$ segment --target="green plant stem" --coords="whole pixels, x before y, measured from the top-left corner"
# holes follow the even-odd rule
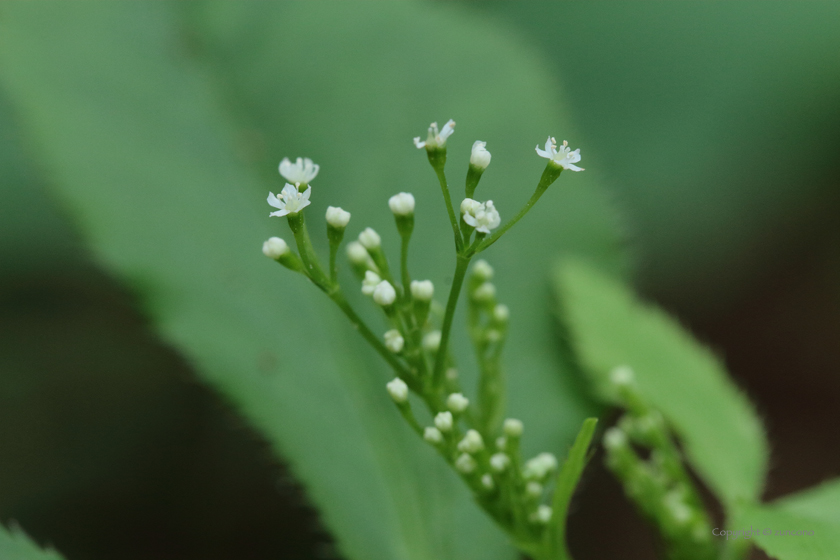
[[[305,272],[310,279],[321,289],[326,291],[329,287],[329,281],[318,261],[317,255],[311,242],[306,226],[303,212],[288,215],[288,223],[294,235],[299,252],[305,268]]]
[[[441,334],[441,340],[435,360],[433,374],[433,382],[435,387],[440,387],[443,380],[443,374],[445,367],[445,362],[453,319],[459,296],[470,260],[470,257],[458,254],[456,258],[456,267],[454,272],[452,285],[446,307]]]
[[[403,286],[404,298],[407,303],[411,300],[410,283],[410,277],[408,269],[408,254],[410,238],[410,233],[407,235],[402,235],[401,238],[402,241],[401,246],[401,279]]]
[[[454,211],[452,204],[448,186],[443,167],[443,163],[432,163],[441,187],[454,236],[456,249],[460,253],[463,248],[463,242],[458,223],[458,219]]]

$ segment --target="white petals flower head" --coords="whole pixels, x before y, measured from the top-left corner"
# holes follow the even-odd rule
[[[429,280],[423,280],[421,281],[415,280],[410,283],[411,294],[413,298],[422,301],[429,301],[432,299],[434,292],[434,284]]]
[[[434,427],[426,427],[424,431],[424,439],[428,442],[434,444],[440,444],[443,440],[443,436],[441,432],[438,428]]]
[[[287,183],[279,195],[277,196],[270,192],[267,201],[271,206],[278,209],[278,211],[270,213],[270,217],[280,217],[297,213],[310,204],[310,199],[311,187],[309,187],[301,194],[295,185]]]
[[[459,451],[472,454],[476,453],[484,449],[484,443],[480,433],[473,429],[468,430],[463,439],[459,442],[457,447]]]
[[[406,402],[408,398],[408,388],[405,382],[399,378],[395,378],[386,384],[386,387],[391,397],[396,403],[401,404]]]
[[[573,165],[581,160],[580,149],[573,150],[572,152],[568,146],[568,142],[564,140],[559,149],[553,136],[548,138],[543,151],[537,144],[536,151],[539,156],[548,159],[554,164],[565,169],[578,172],[585,170],[575,165]]]
[[[524,425],[519,419],[509,418],[504,421],[503,428],[504,433],[509,437],[520,437],[524,430]]]
[[[466,198],[461,204],[461,209],[464,221],[469,225],[475,228],[476,232],[489,233],[493,229],[500,225],[500,216],[493,204],[492,200],[480,203],[472,199]]]
[[[448,411],[437,413],[434,419],[435,426],[442,432],[449,432],[453,428],[454,420],[452,413]]]
[[[279,172],[286,180],[292,183],[308,184],[315,178],[319,170],[319,166],[313,163],[312,159],[298,157],[293,164],[288,158],[284,158],[279,165]]]
[[[491,280],[494,274],[494,271],[491,265],[484,259],[480,259],[473,264],[472,272],[475,277],[481,280],[485,280],[486,281]]]
[[[480,141],[475,141],[472,147],[470,159],[470,164],[482,170],[486,169],[489,165],[491,160],[491,153],[485,149],[486,142]]]
[[[475,460],[470,454],[463,453],[456,459],[455,464],[456,469],[460,472],[464,474],[469,474],[475,471],[477,464]]]
[[[459,393],[453,393],[448,396],[447,401],[447,407],[454,412],[458,413],[462,412],[468,408],[469,401],[463,394]]]
[[[381,239],[379,235],[376,231],[369,227],[368,227],[359,234],[359,241],[366,249],[371,250],[378,249],[381,245]]]
[[[436,330],[432,331],[423,336],[422,343],[423,348],[430,352],[436,352],[440,346],[441,338],[441,331]]]
[[[394,214],[400,216],[406,216],[414,213],[415,205],[415,200],[412,194],[403,192],[393,196],[389,199],[389,207]]]
[[[361,265],[363,264],[367,264],[369,257],[367,251],[362,244],[357,241],[352,241],[346,246],[346,251],[348,258],[352,263]]]
[[[404,345],[404,339],[401,335],[399,331],[395,329],[391,329],[384,334],[385,345],[387,349],[394,353],[399,353],[403,349]]]
[[[505,471],[510,464],[510,457],[504,453],[496,453],[490,457],[490,465],[493,470],[497,472],[501,472]]]
[[[414,137],[414,144],[418,149],[423,148],[432,149],[445,147],[446,140],[454,133],[455,121],[451,119],[443,126],[442,130],[438,130],[438,126],[436,122],[431,123],[426,141],[421,141],[421,137]]]
[[[289,253],[290,251],[288,244],[281,238],[277,237],[271,237],[263,243],[262,250],[263,254],[272,259],[276,259]]]
[[[378,274],[372,271],[366,271],[364,280],[362,282],[362,293],[365,295],[373,295],[376,288],[382,281]]]
[[[393,286],[387,281],[383,279],[375,288],[373,292],[373,298],[376,303],[381,306],[388,306],[394,303],[396,296],[396,292]]]
[[[351,218],[351,214],[339,207],[328,206],[326,213],[326,220],[328,224],[334,228],[343,229],[347,226]]]

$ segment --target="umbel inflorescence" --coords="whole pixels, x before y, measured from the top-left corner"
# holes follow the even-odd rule
[[[491,266],[484,260],[471,261],[514,226],[534,205],[563,170],[581,171],[579,150],[572,151],[565,140],[560,146],[551,136],[535,153],[548,160],[532,196],[512,218],[502,225],[500,213],[491,200],[480,201],[474,197],[480,179],[492,160],[483,140],[472,145],[462,202],[454,206],[444,169],[447,156],[447,140],[454,132],[455,122],[450,120],[440,129],[432,122],[426,140],[413,139],[417,148],[424,149],[439,182],[454,239],[455,269],[447,301],[443,306],[434,302],[435,288],[432,281],[412,279],[408,264],[409,246],[414,227],[415,198],[409,193],[397,193],[388,200],[401,241],[399,268],[392,267],[383,250],[379,233],[368,227],[346,246],[346,255],[363,292],[382,312],[389,327],[377,336],[347,302],[338,280],[337,255],[352,214],[338,207],[328,207],[326,217],[330,255],[325,265],[314,251],[304,218],[319,167],[307,158],[281,161],[279,172],[288,181],[278,195],[269,192],[268,203],[277,210],[269,216],[286,217],[298,248],[296,253],[278,236],[264,242],[263,253],[291,270],[304,275],[336,303],[357,330],[393,369],[395,376],[385,387],[408,425],[450,464],[471,490],[480,506],[509,534],[516,545],[536,557],[549,557],[545,534],[553,516],[551,500],[558,463],[554,455],[544,452],[526,461],[520,455],[523,422],[512,418],[504,419],[504,383],[500,356],[508,334],[509,308],[498,301]],[[480,374],[474,402],[464,395],[449,342],[455,310],[465,283],[468,309],[467,327]],[[429,410],[430,425],[421,425],[412,408],[412,400]]]

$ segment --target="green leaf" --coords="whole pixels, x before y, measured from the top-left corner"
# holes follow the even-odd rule
[[[571,342],[600,395],[607,400],[612,400],[608,379],[609,372],[616,366],[629,365],[635,372],[639,389],[649,402],[666,416],[681,437],[688,458],[704,480],[728,507],[741,500],[754,501],[761,491],[766,469],[767,446],[761,424],[748,400],[742,395],[727,376],[724,367],[712,353],[692,338],[675,320],[659,309],[636,298],[628,288],[579,261],[568,261],[559,266],[556,277],[562,317],[570,331]]]
[[[11,525],[8,529],[0,523],[0,557],[4,560],[63,560],[63,557],[56,551],[50,548],[42,549],[27,536],[20,528],[15,525]]]
[[[260,255],[260,245],[269,235],[289,235],[282,220],[268,219],[267,192],[283,187],[275,167],[282,156],[308,155],[322,165],[307,213],[317,250],[327,248],[319,228],[326,205],[341,205],[353,213],[348,237],[370,224],[381,232],[391,255],[398,243],[386,197],[401,190],[413,191],[418,203],[412,266],[415,276],[432,278],[443,294],[455,259],[444,258],[453,243],[432,170],[410,141],[434,119],[458,118],[459,130],[449,142],[450,180],[456,186],[466,172],[469,149],[475,138],[486,139],[495,157],[478,190],[509,215],[526,200],[543,167],[531,148],[551,131],[570,129],[540,63],[505,32],[447,6],[377,5],[374,11],[343,4],[263,3],[217,3],[37,4],[10,2],[0,5],[0,82],[13,102],[45,175],[76,219],[99,261],[132,288],[161,335],[185,354],[203,380],[220,390],[266,437],[302,481],[346,558],[499,560],[516,554],[473,503],[457,478],[403,423],[383,389],[390,373],[325,298],[310,285]],[[553,349],[551,324],[545,304],[548,251],[588,254],[614,270],[624,266],[614,218],[591,173],[561,180],[522,224],[486,255],[497,266],[499,295],[511,308],[510,411],[528,424],[527,451],[563,449],[593,406],[561,371],[565,362]],[[461,365],[468,386],[476,373],[468,360]],[[351,282],[348,296],[361,308],[364,303]],[[455,347],[469,348],[461,328]]]
[[[598,420],[597,418],[588,418],[584,422],[558,476],[552,502],[552,508],[554,515],[554,522],[548,534],[550,545],[557,554],[558,558],[570,559],[566,541],[566,526],[569,507],[573,495],[589,457],[588,452]]]
[[[756,505],[746,510],[739,518],[739,522],[733,525],[733,530],[750,531],[751,538],[770,556],[779,560],[835,560],[840,557],[840,480],[834,480],[817,487],[776,501],[770,504]]]

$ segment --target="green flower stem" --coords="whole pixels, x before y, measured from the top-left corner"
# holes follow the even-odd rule
[[[463,248],[463,242],[458,223],[458,219],[454,211],[452,204],[448,186],[444,171],[445,157],[445,151],[443,157],[437,157],[433,158],[430,153],[430,160],[437,176],[441,187],[455,240],[456,250],[460,253]]]
[[[410,281],[410,277],[408,269],[408,253],[411,234],[409,231],[407,234],[402,234],[401,237],[401,279],[403,286],[403,294],[405,302],[411,302]]]
[[[479,244],[475,244],[468,250],[468,254],[471,256],[480,252],[486,249],[494,243],[505,233],[523,217],[527,214],[540,198],[551,184],[557,179],[562,171],[561,167],[549,162],[544,171],[534,193],[531,197],[517,214],[494,233]]]
[[[442,383],[451,329],[455,311],[460,292],[470,260],[470,257],[458,254],[456,258],[456,267],[450,292],[446,307],[441,333],[441,340],[434,363],[433,378],[434,387],[440,387]]]
[[[330,280],[333,285],[337,285],[337,272],[338,274],[336,259],[338,250],[344,235],[344,228],[336,228],[329,225],[327,227],[327,232],[330,248],[329,268],[330,274]]]
[[[303,211],[297,213],[288,215],[288,223],[294,235],[300,255],[305,267],[305,272],[313,281],[317,285],[323,290],[327,289],[329,285],[329,281],[320,264],[306,227]]]

